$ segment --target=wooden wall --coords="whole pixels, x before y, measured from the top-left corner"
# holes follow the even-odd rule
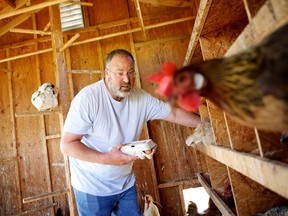
[[[153,95],[159,97],[155,92],[157,86],[145,81],[145,77],[156,72],[165,61],[171,61],[179,66],[236,53],[254,44],[274,29],[287,22],[288,0],[255,0],[232,1],[225,0],[177,1],[144,1],[122,0],[118,1],[86,0],[94,6],[83,6],[86,28],[62,33],[57,25],[57,6],[48,6],[14,16],[8,16],[9,11],[19,11],[23,6],[28,8],[46,2],[38,0],[32,1],[18,0],[14,9],[5,2],[0,2],[0,110],[0,191],[1,195],[0,215],[19,215],[23,214],[40,215],[54,215],[59,208],[64,215],[77,215],[69,185],[69,172],[65,169],[67,160],[60,152],[59,143],[65,113],[73,97],[85,86],[102,79],[105,59],[110,51],[117,48],[123,48],[131,51],[136,59],[137,80],[135,84]],[[139,199],[142,210],[144,206],[143,196],[150,193],[162,206],[160,215],[185,215],[182,189],[203,185],[223,215],[250,215],[287,202],[288,197],[285,183],[287,178],[287,149],[279,144],[278,135],[255,130],[238,125],[209,101],[199,109],[202,118],[210,117],[212,124],[216,145],[210,146],[202,144],[191,147],[185,145],[185,138],[192,133],[193,129],[161,121],[147,122],[140,139],[152,138],[159,146],[153,160],[136,161],[134,167],[139,194]],[[39,113],[30,102],[32,93],[44,82],[55,82],[61,103],[53,112]],[[12,28],[43,30],[50,20],[51,24],[52,37],[38,34],[9,33]],[[227,183],[231,184],[236,207],[231,207],[223,194],[224,187]],[[62,52],[56,51],[56,46],[61,46],[78,33],[80,37],[69,47]],[[281,150],[276,158],[271,158],[270,151]],[[141,9],[141,15],[136,9],[137,1]]]
[[[280,134],[263,132],[256,129],[244,127],[235,122],[221,110],[210,101],[206,100],[206,104],[200,108],[201,118],[209,117],[211,121],[215,141],[215,145],[207,145],[201,144],[192,146],[197,156],[198,166],[198,179],[205,188],[223,215],[253,215],[256,213],[264,212],[274,207],[288,204],[288,198],[286,180],[288,175],[287,152],[287,147],[279,142]],[[204,13],[195,20],[194,30],[198,28],[201,24],[203,29],[199,34],[199,38],[193,44],[199,43],[201,52],[204,60],[227,56],[237,53],[248,48],[257,43],[265,36],[283,24],[288,22],[288,1],[246,1],[235,3],[228,2],[224,0],[212,1],[202,1],[199,7],[204,11],[209,10],[208,14]],[[224,189],[227,184],[231,185],[233,198],[230,202],[224,194]],[[229,15],[230,22],[223,25],[223,16],[225,16],[227,7],[236,12]],[[233,14],[238,14],[238,16],[233,16]],[[214,28],[213,32],[210,28]]]

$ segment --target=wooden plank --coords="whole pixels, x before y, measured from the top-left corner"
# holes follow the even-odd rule
[[[98,74],[102,74],[103,72],[103,70],[66,70],[66,73],[73,74],[91,74],[95,73]]]
[[[224,216],[236,216],[225,203],[211,187],[206,181],[203,176],[199,173],[198,174],[198,179],[201,184],[209,195],[210,197],[217,207],[221,212]]]
[[[288,201],[259,184],[247,177],[239,173],[233,169],[229,168],[229,173],[231,180],[231,185],[233,189],[233,195],[235,203],[237,207],[237,215],[255,215],[255,213],[264,212],[276,206],[281,206]]]
[[[288,199],[288,186],[286,180],[288,177],[288,166],[287,164],[275,161],[249,154],[235,151],[228,148],[218,146],[206,145],[200,143],[198,144],[193,146],[193,147],[207,155],[232,168],[255,181],[287,199]],[[237,161],[237,163],[234,162]]]
[[[0,20],[4,19],[9,17],[18,15],[31,12],[37,10],[57,4],[65,2],[67,2],[70,0],[55,0],[51,1],[52,0],[48,1],[31,6],[24,8],[11,11],[4,14],[0,14]]]
[[[183,64],[183,66],[185,66],[189,64],[191,60],[197,45],[199,37],[200,37],[201,33],[211,5],[213,1],[214,0],[201,0],[198,11],[197,16],[195,20],[193,29],[190,40],[188,48],[186,54]]]
[[[209,177],[210,175],[210,180],[212,188],[218,192],[220,195],[223,190],[225,186],[226,183],[229,182],[228,174],[227,170],[227,166],[210,157],[207,156],[206,158],[207,162]]]
[[[199,183],[197,179],[188,179],[190,180],[178,181],[170,182],[166,183],[158,184],[158,187],[159,189],[164,188],[173,187],[181,185],[194,185],[195,187],[199,186]]]
[[[59,50],[59,52],[61,52],[73,44],[73,42],[79,38],[80,36],[79,32],[78,34],[77,32],[73,37],[68,40]]]
[[[59,120],[61,131],[63,131],[64,120],[68,113],[71,101],[69,93],[67,90],[69,89],[67,76],[66,72],[66,66],[64,52],[57,52],[63,45],[63,36],[61,27],[60,12],[57,6],[54,5],[49,7],[49,14],[51,25],[52,37],[51,37],[53,52],[53,56],[54,68],[56,79],[56,86],[58,86],[59,93],[60,97],[60,104],[62,112],[59,115]],[[74,205],[74,201],[72,188],[71,184],[70,177],[69,159],[67,155],[64,155],[65,171],[66,181],[66,185],[68,189],[68,195],[69,209],[71,216],[75,215],[76,210]]]
[[[206,100],[207,102],[207,106],[209,114],[215,140],[216,145],[224,146],[226,147],[230,147],[230,143],[227,131],[228,130],[226,125],[225,123],[224,114],[223,110],[218,107],[214,104],[208,100]]]
[[[232,149],[243,152],[247,152],[249,153],[258,148],[258,146],[255,131],[253,128],[249,128],[238,123],[231,119],[224,113],[224,117],[227,129],[230,142],[231,146]]]
[[[40,30],[34,30],[24,29],[14,28],[9,30],[10,32],[19,33],[34,34],[47,35],[51,35],[51,32],[44,31]]]
[[[145,28],[143,19],[141,10],[139,2],[139,0],[134,0],[137,13],[137,14],[141,28],[143,33],[144,39],[146,42],[147,38]]]
[[[22,58],[23,58],[36,55],[48,52],[51,52],[52,50],[52,48],[48,48],[46,49],[40,50],[33,52],[28,53],[16,56],[10,57],[3,59],[0,60],[0,63],[6,62],[19,59]]]
[[[20,157],[18,155],[17,138],[16,133],[16,120],[14,115],[13,115],[15,111],[14,106],[13,97],[14,93],[13,88],[13,83],[12,79],[13,75],[12,64],[13,63],[9,62],[7,64],[8,73],[7,71],[8,77],[8,86],[9,102],[10,112],[11,130],[12,142],[13,148],[13,152],[14,158],[15,158],[19,159]],[[19,163],[17,159],[16,164],[16,168],[17,174],[15,177],[18,191],[21,191],[20,174],[20,172]],[[22,208],[21,195],[20,196],[21,192],[17,193],[17,206],[19,209],[17,210],[21,210]],[[8,47],[6,50],[6,56],[9,57],[10,55],[10,50]]]
[[[185,202],[184,198],[184,194],[183,190],[186,189],[182,186],[184,185],[180,185],[178,186],[180,198],[181,204],[183,215],[184,215],[188,214],[186,212]]]
[[[68,193],[68,192],[67,188],[66,190],[57,191],[43,194],[29,197],[25,198],[23,198],[23,203],[27,203],[36,201],[48,198],[62,194],[67,193]]]
[[[39,112],[41,111],[33,112],[15,112],[15,117],[27,117],[36,116],[45,115],[56,114],[61,113],[61,110],[53,110],[51,111],[45,111]]]

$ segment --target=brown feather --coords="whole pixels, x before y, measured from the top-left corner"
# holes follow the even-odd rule
[[[205,78],[206,85],[199,90],[199,94],[209,99],[228,113],[228,114],[241,123],[250,127],[255,127],[265,130],[282,132],[288,130],[288,42],[288,23],[267,37],[259,44],[251,48],[246,51],[233,56],[219,59],[215,59],[182,68],[174,74],[174,81],[175,88],[182,88],[191,92],[194,87],[187,88],[179,78],[183,73],[190,73],[189,77],[193,80],[195,73],[201,73]]]

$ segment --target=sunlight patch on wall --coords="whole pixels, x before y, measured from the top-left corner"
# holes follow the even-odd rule
[[[183,190],[185,206],[185,207],[187,211],[188,202],[190,201],[194,202],[197,206],[198,213],[201,213],[208,208],[209,195],[207,194],[206,190],[202,187],[198,187],[196,188],[191,188]]]

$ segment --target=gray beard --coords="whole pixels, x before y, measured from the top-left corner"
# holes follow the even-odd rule
[[[127,97],[130,93],[130,91],[128,92],[124,92],[118,89],[114,88],[115,87],[111,84],[110,79],[107,79],[107,83],[109,88],[114,95],[121,98]]]

